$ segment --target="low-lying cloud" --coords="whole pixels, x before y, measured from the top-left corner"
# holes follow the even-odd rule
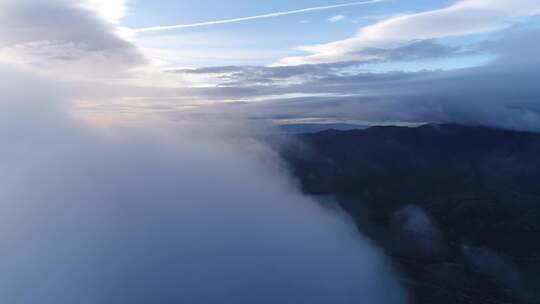
[[[0,90],[5,93],[0,102],[0,181],[2,185],[0,192],[0,264],[3,270],[0,276],[0,302],[13,304],[44,303],[253,303],[404,303],[404,294],[395,275],[381,252],[357,233],[353,225],[343,218],[322,208],[296,190],[280,169],[271,153],[252,140],[237,138],[233,141],[216,136],[193,136],[188,129],[168,131],[158,128],[112,130],[95,128],[80,122],[67,114],[68,103],[62,101],[63,91],[60,86],[12,68],[0,67]]]

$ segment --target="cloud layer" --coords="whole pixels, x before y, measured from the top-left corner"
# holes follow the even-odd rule
[[[116,27],[110,22],[122,17],[124,1],[107,2],[94,0],[77,2],[62,0],[52,0],[44,2],[37,0],[5,0],[0,3],[0,58],[6,61],[47,71],[57,71],[61,74],[69,73],[109,75],[113,72],[128,69],[145,61],[135,46],[120,38],[116,33]]]
[[[335,210],[329,210],[301,194],[270,150],[246,134],[247,126],[235,119],[233,124],[193,117],[175,125],[138,122],[138,127],[104,128],[82,122],[71,114],[74,94],[91,101],[100,94],[114,100],[152,90],[153,96],[164,94],[157,88],[143,90],[135,85],[104,85],[100,75],[120,75],[144,60],[133,45],[116,36],[113,22],[122,14],[113,7],[112,21],[85,7],[89,2],[23,0],[3,2],[0,11],[1,30],[0,101],[0,245],[3,249],[0,255],[0,302],[17,304],[114,303],[356,303],[360,301],[394,304],[405,303],[405,296],[398,279],[382,252],[360,235],[350,220]],[[137,107],[133,102],[125,106]]]
[[[537,41],[538,30],[514,28],[505,31],[501,38],[487,42],[480,42],[472,46],[474,53],[493,53],[496,59],[484,65],[459,69],[441,70],[423,70],[411,72],[387,72],[375,73],[367,71],[365,67],[371,61],[357,61],[310,65],[267,67],[218,67],[193,70],[180,70],[175,72],[200,77],[205,76],[219,85],[200,89],[191,92],[215,100],[219,98],[237,101],[231,104],[203,107],[192,112],[213,111],[217,113],[231,111],[243,112],[255,119],[294,121],[340,121],[381,124],[390,122],[415,123],[423,122],[456,123],[535,131],[540,131],[540,111],[537,101],[540,97],[540,91],[534,80],[539,78],[537,53],[540,49],[540,45]],[[377,56],[384,56],[393,60],[414,60],[437,57],[461,56],[465,53],[461,48],[441,45],[431,41],[424,41],[393,50],[376,49],[366,50]]]
[[[0,276],[0,301],[7,303],[180,303],[265,303],[288,302],[315,303],[355,303],[361,299],[376,303],[403,303],[403,294],[385,259],[371,244],[356,233],[354,225],[336,214],[320,207],[293,188],[275,165],[274,157],[255,141],[240,138],[233,141],[211,136],[200,136],[204,131],[167,132],[148,129],[115,131],[105,133],[78,122],[66,114],[60,87],[14,69],[2,67],[0,89],[10,96],[0,101],[0,128],[2,152],[0,159],[2,190],[0,194],[0,246],[4,249],[0,256],[0,263],[5,271]]]

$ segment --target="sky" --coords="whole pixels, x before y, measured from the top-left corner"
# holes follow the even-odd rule
[[[97,122],[118,123],[160,115],[161,119],[180,120],[186,117],[203,116],[219,119],[230,115],[241,116],[261,124],[311,121],[316,122],[347,122],[369,124],[463,123],[524,130],[540,130],[538,107],[538,87],[531,82],[537,75],[535,51],[539,48],[540,2],[536,0],[416,0],[328,1],[316,0],[255,2],[246,0],[218,1],[83,0],[72,1],[71,14],[57,12],[58,19],[48,18],[47,10],[60,7],[58,0],[36,1],[2,0],[7,8],[3,10],[4,27],[0,32],[0,59],[75,83],[73,90],[79,112]],[[77,19],[76,10],[85,14],[85,20]],[[31,23],[32,29],[20,27],[24,22]],[[10,10],[19,11],[22,15],[10,14]],[[98,90],[92,89],[96,83],[102,87]],[[26,15],[36,19],[29,22]]]

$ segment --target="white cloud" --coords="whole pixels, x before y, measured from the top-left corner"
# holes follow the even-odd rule
[[[346,17],[343,15],[338,15],[334,16],[328,19],[329,22],[334,23],[344,20]]]
[[[102,75],[112,75],[112,71],[126,70],[134,66],[144,63],[144,59],[136,47],[119,36],[117,28],[113,23],[118,21],[125,12],[125,0],[106,1],[102,0],[82,0],[78,1],[58,0],[49,0],[45,2],[38,0],[2,0],[0,6],[0,58],[13,64],[18,64],[50,73],[56,72],[60,74],[69,76],[80,75],[88,76],[89,72],[98,72]]]
[[[106,20],[112,23],[117,23],[126,15],[127,11],[127,0],[85,0],[82,5],[84,7],[95,11]]]
[[[419,13],[405,15],[385,20],[363,28],[354,36],[348,39],[318,45],[299,47],[311,55],[285,58],[279,63],[287,65],[306,64],[354,60],[372,59],[361,52],[368,48],[384,48],[391,49],[416,41],[491,32],[506,28],[526,17],[540,14],[540,2],[536,0],[518,0],[514,1],[502,0],[463,0],[445,8]]]
[[[371,303],[405,304],[404,293],[387,260],[370,242],[357,233],[354,224],[302,195],[282,173],[273,153],[243,134],[248,126],[226,127],[239,122],[220,124],[213,120],[195,118],[157,130],[155,125],[141,123],[140,127],[101,129],[78,121],[70,115],[70,89],[65,84],[39,78],[32,74],[0,65],[0,91],[7,97],[0,99],[0,239],[0,263],[5,271],[0,274],[0,303],[103,303],[296,303],[349,303],[357,299]]]

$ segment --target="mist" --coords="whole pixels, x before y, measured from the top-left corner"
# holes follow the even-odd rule
[[[274,155],[260,143],[246,136],[230,139],[197,129],[197,138],[190,136],[189,126],[182,129],[152,125],[124,128],[101,128],[79,121],[70,114],[70,106],[61,84],[46,80],[16,68],[2,66],[0,72],[2,97],[0,103],[0,218],[0,264],[3,270],[0,276],[0,302],[15,304],[40,303],[297,303],[405,303],[405,295],[398,278],[382,252],[360,234],[346,217],[323,208],[299,192]]]

